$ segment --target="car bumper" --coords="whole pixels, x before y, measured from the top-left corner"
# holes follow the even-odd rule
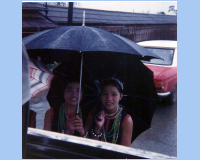
[[[160,98],[162,98],[166,97],[170,95],[170,92],[160,92],[162,93],[157,93]]]

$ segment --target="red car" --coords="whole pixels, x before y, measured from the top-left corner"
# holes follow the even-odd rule
[[[154,81],[157,91],[158,96],[162,99],[164,98],[168,103],[173,104],[177,102],[177,41],[163,40],[153,40],[151,41],[145,41],[137,43],[138,44],[144,47],[155,54],[163,58],[163,60],[159,59],[152,59],[149,61],[142,61],[149,69],[153,71],[154,75]]]

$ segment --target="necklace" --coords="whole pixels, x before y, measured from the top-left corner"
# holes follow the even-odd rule
[[[106,132],[104,129],[104,128],[103,126],[104,137],[105,142],[107,142],[106,137],[109,138],[113,137],[112,138],[112,143],[116,143],[118,139],[118,137],[120,125],[121,118],[122,114],[119,114],[120,112],[116,115],[118,116],[115,116],[114,121],[112,125],[112,127],[109,132]]]
[[[65,112],[65,116],[67,120],[71,121],[70,117],[69,119],[66,113],[66,109],[64,107]]]
[[[60,123],[59,127],[59,131],[63,133],[65,133],[66,129],[65,118],[65,110],[64,105],[62,105],[59,111],[59,118],[60,122],[58,123]]]
[[[63,103],[59,110],[59,124],[60,122],[59,127],[59,131],[65,133],[66,131],[66,118],[68,121],[72,121],[71,120],[67,115],[66,110],[64,106],[64,105]],[[79,110],[79,116],[82,117],[81,110]]]
[[[115,118],[120,114],[122,109],[120,108],[122,107],[118,107],[118,109],[116,113],[114,113],[117,114],[113,117],[108,117],[107,113],[106,115],[104,111],[104,114],[105,118],[110,120]],[[114,114],[113,114],[113,115],[114,115]]]
[[[120,106],[119,108],[119,105],[115,113],[111,114],[107,114],[104,112],[106,116],[112,116],[116,114],[119,110]]]

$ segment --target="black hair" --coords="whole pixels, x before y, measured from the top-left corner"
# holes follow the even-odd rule
[[[78,77],[70,77],[72,78],[68,78],[66,81],[65,88],[64,90],[66,90],[67,85],[70,83],[79,83],[80,85],[80,78]],[[83,91],[82,86],[81,88],[82,93]]]
[[[119,92],[121,94],[123,90],[123,83],[116,78],[106,78],[108,79],[104,79],[101,84],[101,92],[106,86],[111,85],[115,86]]]

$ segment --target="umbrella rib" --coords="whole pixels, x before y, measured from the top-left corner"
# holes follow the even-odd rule
[[[64,76],[67,77],[67,75],[62,73],[55,70],[53,71],[58,73],[59,73],[59,74]]]
[[[104,47],[105,45],[107,49],[107,45],[106,42],[107,40],[100,35],[95,29],[91,28],[89,28],[99,36],[97,37],[101,37],[99,38],[103,41],[101,41],[104,45]]]
[[[99,93],[99,91],[90,86],[86,84],[84,84],[84,85],[93,91],[97,93]]]
[[[132,95],[123,95],[123,97],[132,97],[144,99],[154,100],[159,101],[159,99],[154,98],[144,97]]]
[[[83,105],[83,107],[89,104],[94,102],[95,101],[99,99],[97,98],[96,98],[91,101]]]
[[[116,78],[115,77],[120,68],[118,65],[118,68],[116,72],[113,76],[112,78]]]
[[[133,52],[137,55],[140,55],[145,56],[143,55],[138,51],[141,47],[135,43],[136,44],[132,43],[132,41],[121,36],[116,34],[112,34],[115,36],[119,38],[120,40],[121,38],[121,42],[122,40],[124,44],[125,43],[136,52]],[[132,52],[131,54],[133,54]]]
[[[66,31],[60,36],[55,40],[50,43],[50,46],[52,46],[52,48],[55,48],[60,42],[65,35],[72,30],[75,30],[76,28],[77,27],[73,27],[71,28]]]
[[[136,114],[132,112],[128,109],[129,111],[133,114],[135,115],[133,116],[135,116],[144,124],[148,127],[150,126],[146,124],[141,118],[136,115]],[[127,109],[126,107],[120,104],[119,105],[120,107],[125,108]]]
[[[93,81],[97,88],[100,93],[100,89],[98,85],[96,80],[94,80],[94,78],[85,64],[84,65],[84,66],[88,72],[90,76],[93,80]]]
[[[37,38],[52,30],[53,29],[48,29],[50,30],[46,30],[44,31],[38,32],[35,34],[31,36],[26,36],[28,37],[23,38],[23,43],[26,44],[26,47],[28,50],[27,45],[29,43],[36,38]]]

